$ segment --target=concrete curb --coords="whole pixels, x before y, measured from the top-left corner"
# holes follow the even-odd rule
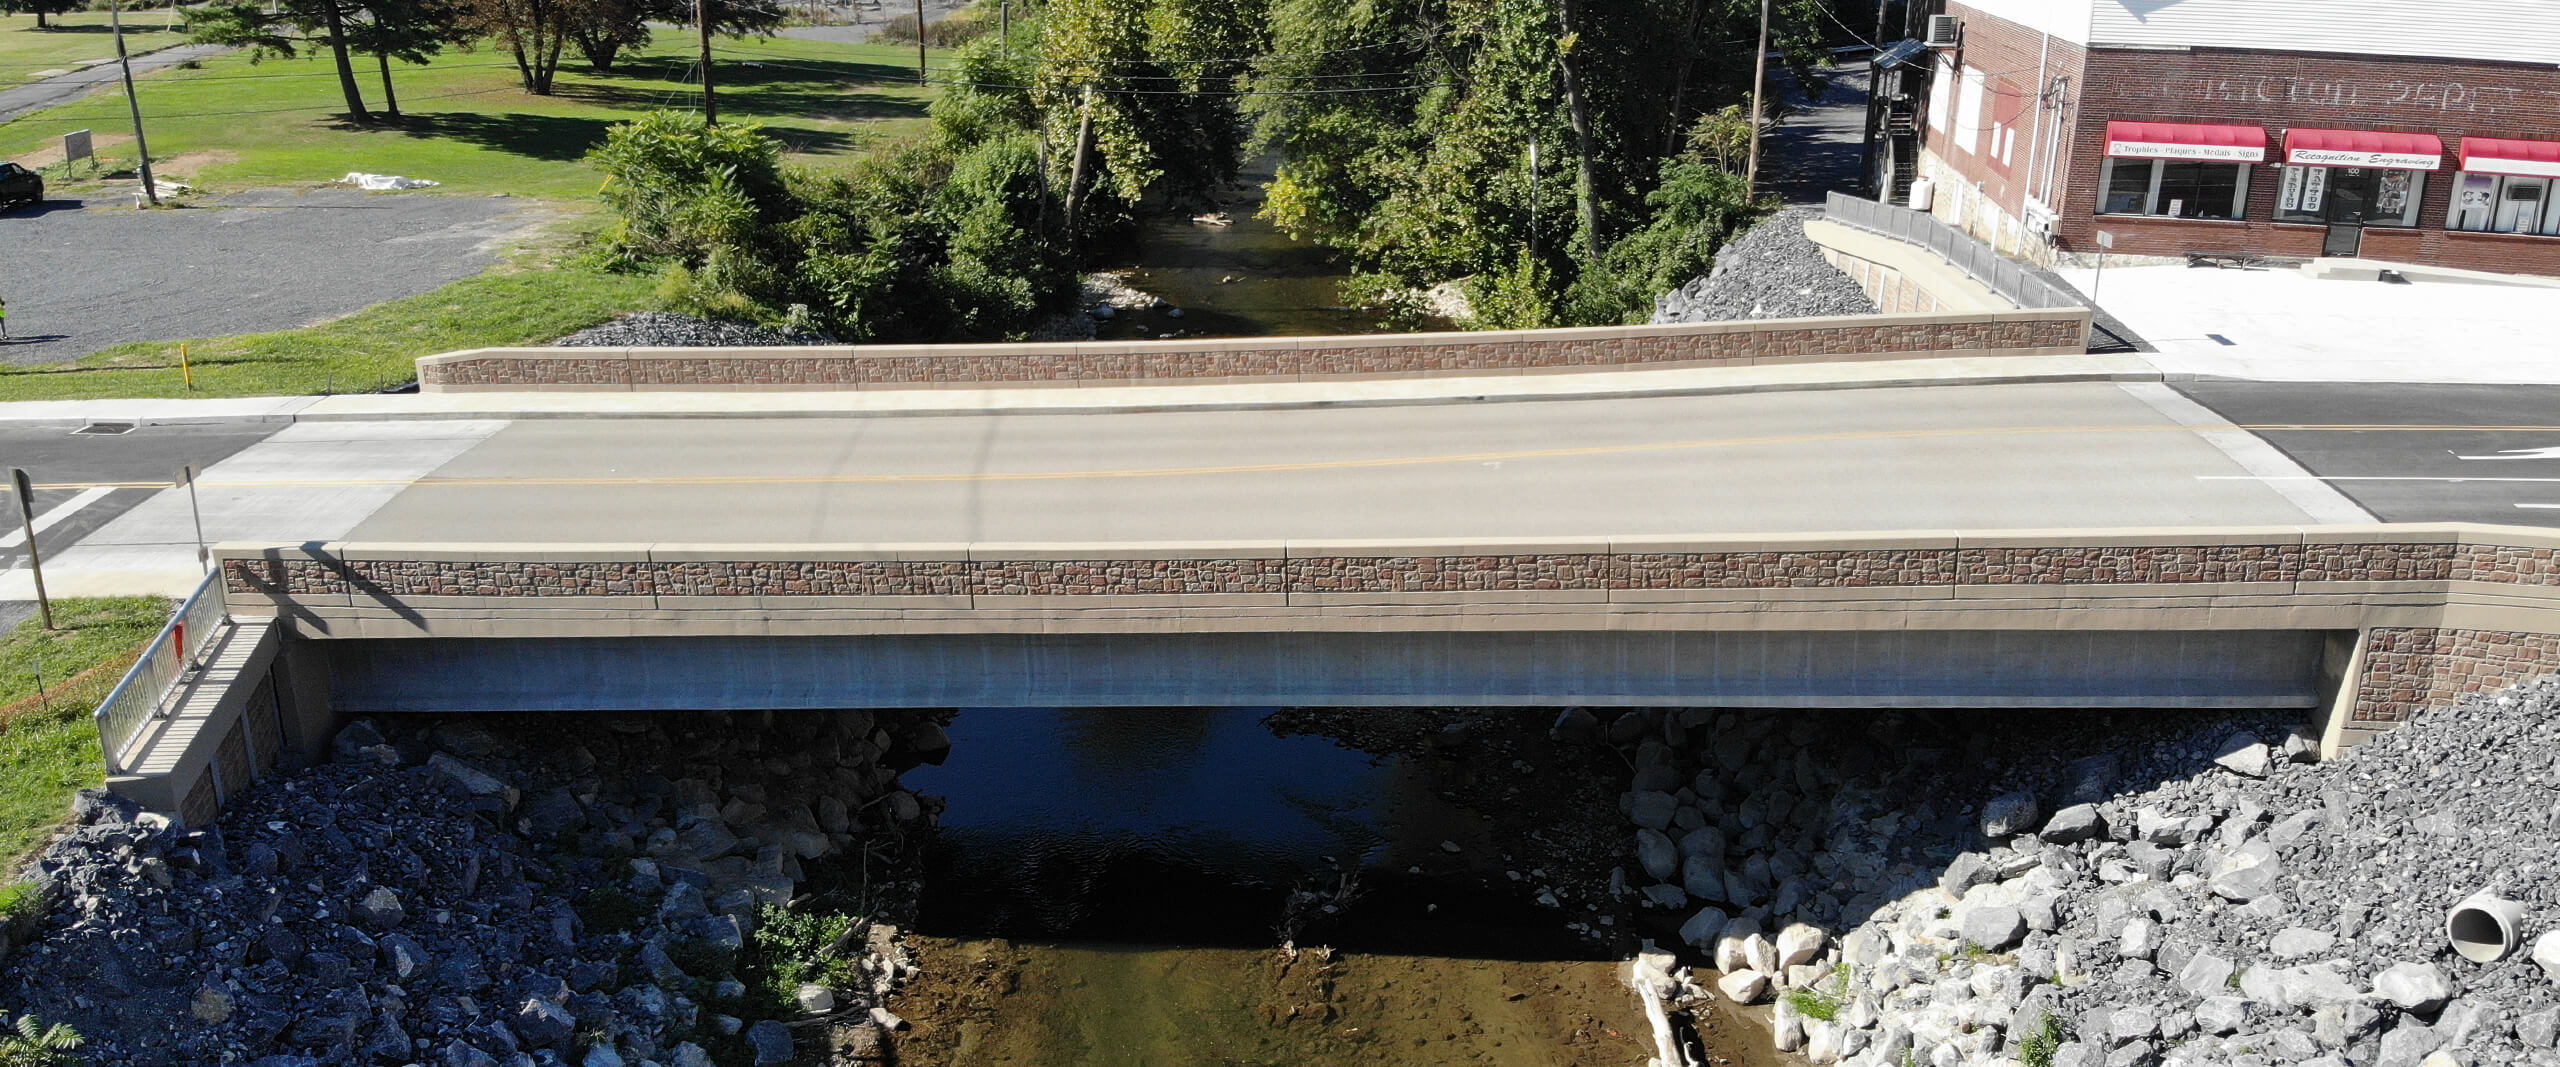
[[[73,430],[95,422],[130,422],[147,426],[425,420],[872,418],[1326,409],[1695,396],[1973,385],[2176,381],[2188,376],[2164,374],[2136,357],[2052,356],[1962,359],[1467,378],[1443,378],[1267,385],[1162,386],[1103,389],[1023,389],[974,391],[635,393],[497,393],[360,395],[191,401],[158,399],[0,404],[0,427]]]

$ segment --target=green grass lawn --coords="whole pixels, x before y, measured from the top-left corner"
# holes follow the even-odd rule
[[[187,388],[177,342],[140,342],[118,346],[70,363],[0,368],[0,401],[144,397],[268,396],[371,391],[412,380],[418,356],[469,348],[544,343],[627,311],[655,308],[654,277],[613,274],[568,264],[534,271],[500,268],[415,296],[383,303],[337,320],[300,329],[187,341],[195,387]]]
[[[403,118],[368,127],[346,122],[333,64],[321,58],[252,62],[238,53],[207,60],[200,69],[157,71],[137,82],[155,165],[215,191],[336,179],[351,171],[399,174],[442,182],[441,194],[508,194],[568,203],[590,203],[602,177],[582,159],[610,125],[651,109],[699,107],[687,40],[662,30],[657,40],[601,76],[565,59],[551,96],[525,94],[508,54],[494,50],[450,53],[425,66],[393,65]],[[718,38],[717,88],[723,121],[760,123],[802,163],[841,162],[876,144],[923,133],[930,91],[913,84],[913,52],[899,47],[752,38],[733,42]],[[0,124],[0,160],[55,146],[64,132],[91,127],[102,141],[131,132],[121,94],[105,93]],[[358,78],[369,107],[381,106],[379,72],[367,59]],[[131,142],[99,145],[99,155],[110,161],[132,158]]]
[[[46,631],[32,618],[0,639],[0,739],[0,857],[12,869],[63,821],[72,792],[103,782],[104,766],[93,716],[96,705],[121,677],[123,664],[166,623],[170,602],[154,597],[55,600],[56,631]],[[50,689],[50,707],[36,699],[38,673]]]
[[[698,107],[688,38],[661,30],[657,43],[628,56],[607,76],[565,61],[551,97],[526,95],[508,55],[490,50],[446,55],[423,67],[394,65],[403,118],[368,127],[345,122],[333,64],[319,58],[251,63],[236,53],[142,78],[140,91],[155,165],[212,192],[331,180],[352,171],[399,174],[443,182],[434,195],[511,195],[539,199],[565,209],[564,232],[590,227],[602,175],[583,160],[611,125],[652,109]],[[629,311],[656,308],[654,278],[599,273],[570,263],[569,240],[556,239],[480,276],[305,329],[187,340],[195,387],[183,380],[177,342],[130,343],[66,364],[0,368],[0,401],[151,396],[287,395],[370,390],[411,380],[416,357],[465,348],[541,343]],[[792,162],[838,166],[879,144],[924,134],[931,90],[914,85],[913,46],[836,44],[781,38],[715,39],[719,106],[725,122],[757,122],[787,146]],[[122,97],[107,93],[0,124],[0,160],[56,146],[63,131],[92,127],[108,163],[133,156]],[[381,106],[379,72],[367,66],[361,81],[369,106]],[[56,181],[56,192],[76,191],[80,184]]]
[[[107,12],[100,11],[48,16],[49,29],[37,30],[33,14],[0,15],[0,88],[16,86],[40,69],[76,69],[85,61],[111,58],[116,54]],[[166,30],[171,12],[166,10],[126,12],[124,19],[127,51],[137,53],[182,43],[184,34]]]

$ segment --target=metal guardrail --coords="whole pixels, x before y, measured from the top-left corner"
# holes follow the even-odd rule
[[[1824,210],[1832,219],[1929,249],[1976,280],[2025,309],[2084,307],[2088,302],[2077,294],[2057,288],[2035,274],[2033,266],[2002,256],[1988,244],[1944,224],[1929,213],[1833,191],[1828,194]]]
[[[126,751],[147,723],[169,713],[169,697],[177,684],[198,670],[231,622],[216,571],[209,574],[178,608],[166,625],[94,713],[109,774],[127,774]]]

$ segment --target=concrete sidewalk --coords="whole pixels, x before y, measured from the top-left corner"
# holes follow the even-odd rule
[[[498,392],[419,394],[356,394],[321,397],[0,402],[0,425],[77,427],[90,422],[135,422],[152,425],[222,422],[302,423],[422,419],[819,418],[1238,410],[1482,403],[1981,384],[2158,381],[2162,376],[2137,357],[2083,356],[2001,356],[1562,374],[1125,387],[1037,387],[847,391],[600,392]]]
[[[2159,349],[2147,358],[2162,374],[2261,380],[2418,383],[2560,384],[2560,352],[2551,339],[2551,323],[2560,320],[2560,288],[2418,280],[2406,284],[2311,278],[2292,268],[2224,269],[2165,265],[2107,268],[2101,281],[2091,269],[2058,272],[2084,293],[2096,286],[2098,301]]]

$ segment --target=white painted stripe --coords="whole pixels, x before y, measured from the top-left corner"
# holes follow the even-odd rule
[[[2545,509],[2560,510],[2560,503],[2515,503],[2515,507],[2521,509]]]
[[[2319,476],[2313,475],[2285,477],[2212,475],[2199,475],[2197,480],[2232,480],[2350,482],[2372,481],[2385,482],[2500,483],[2531,483],[2560,484],[2560,478],[2469,476]]]
[[[115,491],[112,487],[96,487],[85,490],[37,517],[32,524],[36,532],[40,534]],[[21,524],[0,537],[0,550],[17,549],[26,543],[25,525]]]
[[[2326,524],[2365,524],[2378,519],[2339,492],[2315,480],[2306,485],[2300,476],[2307,471],[2257,435],[2240,429],[2201,404],[2161,383],[2120,383],[2118,387],[2178,424],[2186,426],[2243,470],[2300,509],[2315,522]]]

